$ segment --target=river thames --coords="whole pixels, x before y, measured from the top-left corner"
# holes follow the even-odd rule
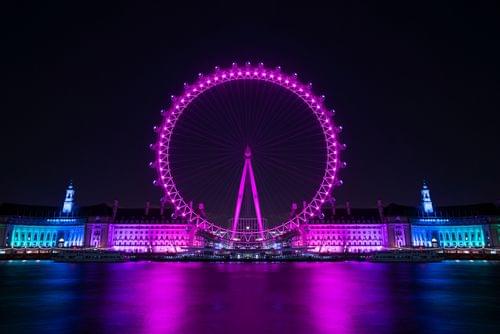
[[[491,333],[500,331],[500,312],[498,287],[500,280],[500,263],[483,261],[449,261],[438,263],[412,264],[380,264],[363,262],[307,263],[193,263],[139,262],[96,264],[74,264],[45,261],[6,261],[0,263],[0,311],[3,319],[0,323],[0,332],[5,333],[245,333],[469,333]]]

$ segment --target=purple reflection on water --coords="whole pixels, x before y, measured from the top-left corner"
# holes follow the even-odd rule
[[[63,332],[176,333],[365,333],[426,332],[465,333],[473,331],[494,331],[500,326],[496,316],[500,310],[496,302],[496,284],[500,277],[500,264],[492,262],[451,262],[424,264],[380,264],[349,262],[335,263],[257,263],[253,264],[219,263],[164,263],[146,262],[111,264],[67,264],[29,261],[0,263],[0,311],[5,320],[0,323],[0,332]]]

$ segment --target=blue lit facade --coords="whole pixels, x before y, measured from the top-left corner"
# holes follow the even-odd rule
[[[85,224],[86,218],[78,218],[74,216],[74,197],[75,191],[71,182],[67,189],[61,212],[62,213],[50,218],[41,217],[19,216],[13,216],[7,217],[4,241],[5,246],[15,248],[76,247],[80,247],[84,245]]]
[[[412,242],[414,247],[420,247],[469,248],[484,247],[489,246],[490,235],[489,230],[489,225],[487,220],[483,218],[451,219],[434,219],[424,218],[411,220]]]
[[[14,247],[29,248],[34,247],[38,248],[49,247],[78,247],[84,245],[84,241],[85,219],[69,218],[62,217],[58,218],[42,219],[22,217],[20,218],[13,218],[8,221],[8,226],[6,235],[8,247]]]
[[[463,216],[456,216],[461,212],[460,208],[456,209],[455,216],[449,212],[438,214],[434,208],[430,195],[430,191],[428,185],[424,182],[421,192],[421,210],[420,217],[410,219],[412,242],[413,247],[465,248],[491,247],[495,245],[495,240],[492,240],[491,231],[495,218],[485,215],[470,214]]]

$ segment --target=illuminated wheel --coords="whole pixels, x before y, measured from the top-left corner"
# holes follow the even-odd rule
[[[321,205],[330,198],[333,188],[342,182],[336,176],[341,165],[338,152],[343,147],[337,139],[341,128],[336,126],[332,118],[334,112],[324,106],[324,97],[313,94],[311,87],[300,82],[295,75],[283,74],[280,69],[269,69],[260,64],[254,67],[249,63],[243,66],[234,65],[230,68],[218,69],[207,75],[200,75],[196,82],[185,86],[181,96],[172,98],[172,103],[168,110],[162,111],[163,119],[161,125],[155,128],[158,134],[158,141],[152,146],[156,153],[156,160],[151,164],[158,171],[158,179],[154,182],[163,188],[166,200],[171,203],[177,215],[191,221],[198,227],[222,239],[251,243],[273,239],[299,226],[320,213]],[[252,157],[263,210],[268,220],[263,233],[242,230],[231,233],[227,220],[231,217],[243,163],[243,152],[246,146],[252,146]],[[202,214],[192,202],[203,202],[208,211]],[[289,210],[291,202],[300,203],[295,211]]]

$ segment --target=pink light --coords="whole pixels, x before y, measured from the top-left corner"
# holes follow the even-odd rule
[[[258,194],[252,166],[251,161],[251,149],[247,146],[244,153],[245,161],[240,183],[235,211],[232,228],[232,240],[236,237],[237,228],[238,226],[242,202],[244,194],[245,183],[246,179],[246,175],[249,174],[255,210],[256,211],[258,226],[258,231],[261,238],[264,238],[263,224]]]
[[[263,79],[268,80],[294,93],[304,101],[320,122],[324,133],[327,147],[327,161],[324,179],[314,197],[314,202],[309,203],[306,210],[302,210],[300,214],[285,223],[301,223],[308,219],[311,211],[321,209],[316,203],[324,203],[326,197],[330,195],[330,189],[337,185],[335,178],[337,159],[332,160],[337,154],[336,148],[337,144],[335,133],[336,127],[325,115],[325,106],[319,103],[319,97],[312,93],[310,85],[306,87],[296,80],[296,74],[290,76],[281,73],[279,69],[269,70],[260,65],[255,66],[247,65],[241,68],[236,63],[233,67],[221,70],[217,68],[212,74],[201,76],[190,88],[186,85],[184,95],[178,100],[182,105],[175,104],[176,99],[173,100],[169,116],[164,121],[163,131],[159,134],[157,150],[159,162],[156,166],[159,176],[172,203],[175,203],[177,208],[183,208],[183,216],[187,215],[189,218],[200,219],[198,215],[189,208],[175,187],[174,181],[169,168],[169,150],[170,138],[177,119],[199,93],[226,81],[221,80],[229,77],[233,80]],[[245,157],[245,165],[243,169],[242,179],[246,180],[248,176],[254,198],[257,218],[259,225],[259,233],[264,234],[260,204],[255,204],[259,201],[255,179],[251,162],[247,163],[247,157]],[[203,219],[203,223],[215,228],[221,236],[228,233],[228,237],[234,233],[238,233],[237,228],[222,233],[222,229]],[[239,216],[233,222],[238,223]],[[159,154],[166,159],[162,160]],[[257,238],[264,241],[264,238]],[[279,233],[284,233],[281,229]],[[163,168],[158,165],[162,164]]]

